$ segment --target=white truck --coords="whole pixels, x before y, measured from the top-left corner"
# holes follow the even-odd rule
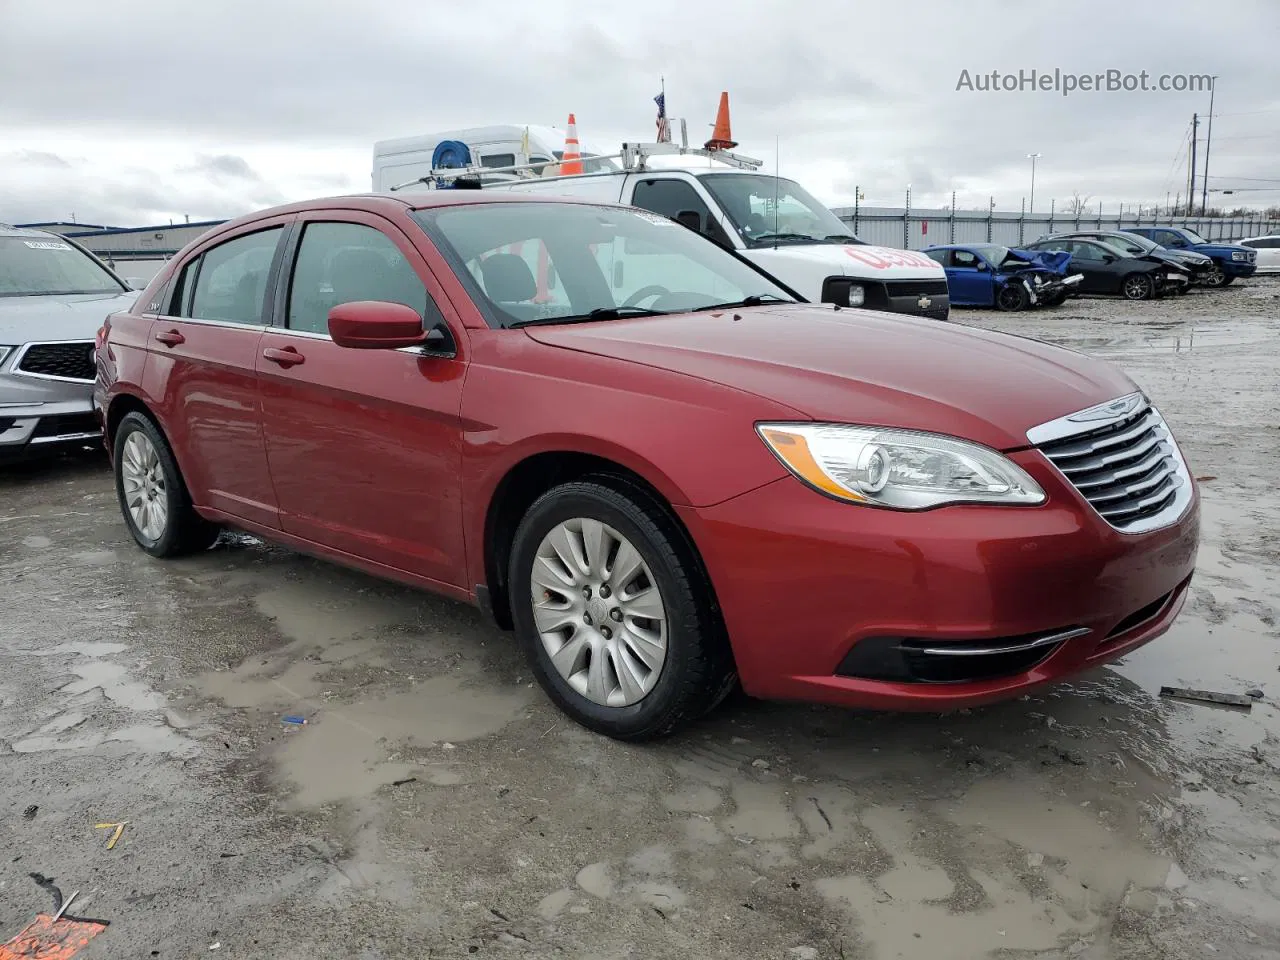
[[[758,172],[762,162],[723,150],[698,149],[670,143],[626,143],[618,153],[605,155],[583,148],[584,174],[557,175],[561,149],[552,147],[560,134],[553,128],[510,126],[463,130],[375,144],[373,183],[375,192],[455,186],[545,194],[628,204],[665,216],[738,253],[810,301],[948,319],[950,297],[945,273],[940,265],[921,253],[866,244],[843,222],[795,181]],[[692,161],[696,157],[712,161],[704,167]]]

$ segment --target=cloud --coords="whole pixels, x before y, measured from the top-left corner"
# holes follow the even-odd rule
[[[1036,206],[1079,190],[1110,202],[1150,202],[1186,188],[1185,138],[1192,112],[1208,113],[1208,96],[1200,93],[957,92],[961,70],[1187,73],[1219,74],[1212,176],[1268,177],[1279,118],[1272,39],[1280,30],[1280,5],[1262,0],[1236,2],[1231,17],[1208,17],[1200,0],[1165,0],[1156,16],[1139,3],[1108,7],[1106,22],[983,0],[954,4],[856,6],[841,0],[647,0],[642,8],[590,0],[543,0],[533,7],[503,4],[494,12],[401,0],[319,6],[299,0],[235,0],[175,6],[154,0],[66,1],[56,4],[0,5],[0,89],[19,92],[0,99],[0,142],[23,147],[0,156],[0,218],[64,218],[69,209],[139,224],[149,217],[230,215],[283,199],[369,188],[370,150],[377,139],[499,123],[561,124],[574,110],[583,139],[598,147],[653,136],[655,93],[664,77],[670,116],[687,119],[691,140],[706,138],[721,90],[729,90],[738,149],[772,163],[776,144],[784,170],[831,204],[850,202],[855,183],[869,198],[899,202],[909,182],[917,205],[976,205],[994,194],[1000,207],[1016,209],[1030,187],[1030,152],[1038,152]],[[1263,202],[1280,202],[1279,193],[1242,195]]]

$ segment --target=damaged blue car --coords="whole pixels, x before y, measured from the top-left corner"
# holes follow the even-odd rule
[[[1082,278],[1067,275],[1067,266],[1071,259],[1070,253],[1020,250],[995,244],[934,245],[921,251],[940,264],[946,272],[952,306],[994,307],[1007,311],[1018,311],[1035,307],[1056,306],[1075,294]]]

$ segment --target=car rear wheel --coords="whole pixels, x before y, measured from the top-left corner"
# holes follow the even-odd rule
[[[1154,295],[1155,290],[1154,285],[1150,277],[1144,274],[1132,274],[1125,277],[1122,284],[1122,291],[1125,297],[1130,300],[1144,300],[1151,299]]]
[[[1012,312],[1023,310],[1029,305],[1029,295],[1020,281],[1012,281],[1002,286],[998,291],[996,297],[996,304],[1001,311]]]
[[[565,713],[586,728],[621,740],[638,741],[667,735],[713,708],[732,690],[735,678],[731,655],[709,598],[711,591],[686,539],[663,508],[638,490],[616,487],[606,478],[567,483],[546,493],[531,506],[516,531],[509,568],[512,613],[518,637],[544,690]]]
[[[1225,286],[1229,283],[1231,278],[1227,277],[1220,264],[1215,260],[1208,269],[1205,274],[1203,282],[1207,286],[1216,288]]]
[[[114,443],[114,467],[117,495],[126,524],[138,545],[154,557],[172,557],[197,552],[211,546],[218,536],[219,529],[196,513],[169,444],[152,421],[138,411],[125,416],[117,428]]]

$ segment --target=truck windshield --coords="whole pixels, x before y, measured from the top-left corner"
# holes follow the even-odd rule
[[[647,212],[584,203],[515,201],[420,208],[412,215],[453,261],[454,270],[495,326],[506,327],[534,324],[616,319],[620,317],[696,311],[722,305],[754,305],[768,301],[795,302],[796,297],[760,271],[713,242],[667,218]]]
[[[1182,228],[1182,232],[1187,240],[1194,244],[1207,244],[1208,242],[1193,229],[1184,227]]]
[[[117,294],[127,289],[102,267],[78,248],[53,236],[33,234],[29,236],[0,236],[0,297],[112,293]]]
[[[851,229],[797,183],[791,180],[759,174],[718,174],[700,174],[699,179],[725,212],[748,247],[772,246],[776,243],[861,243]]]

